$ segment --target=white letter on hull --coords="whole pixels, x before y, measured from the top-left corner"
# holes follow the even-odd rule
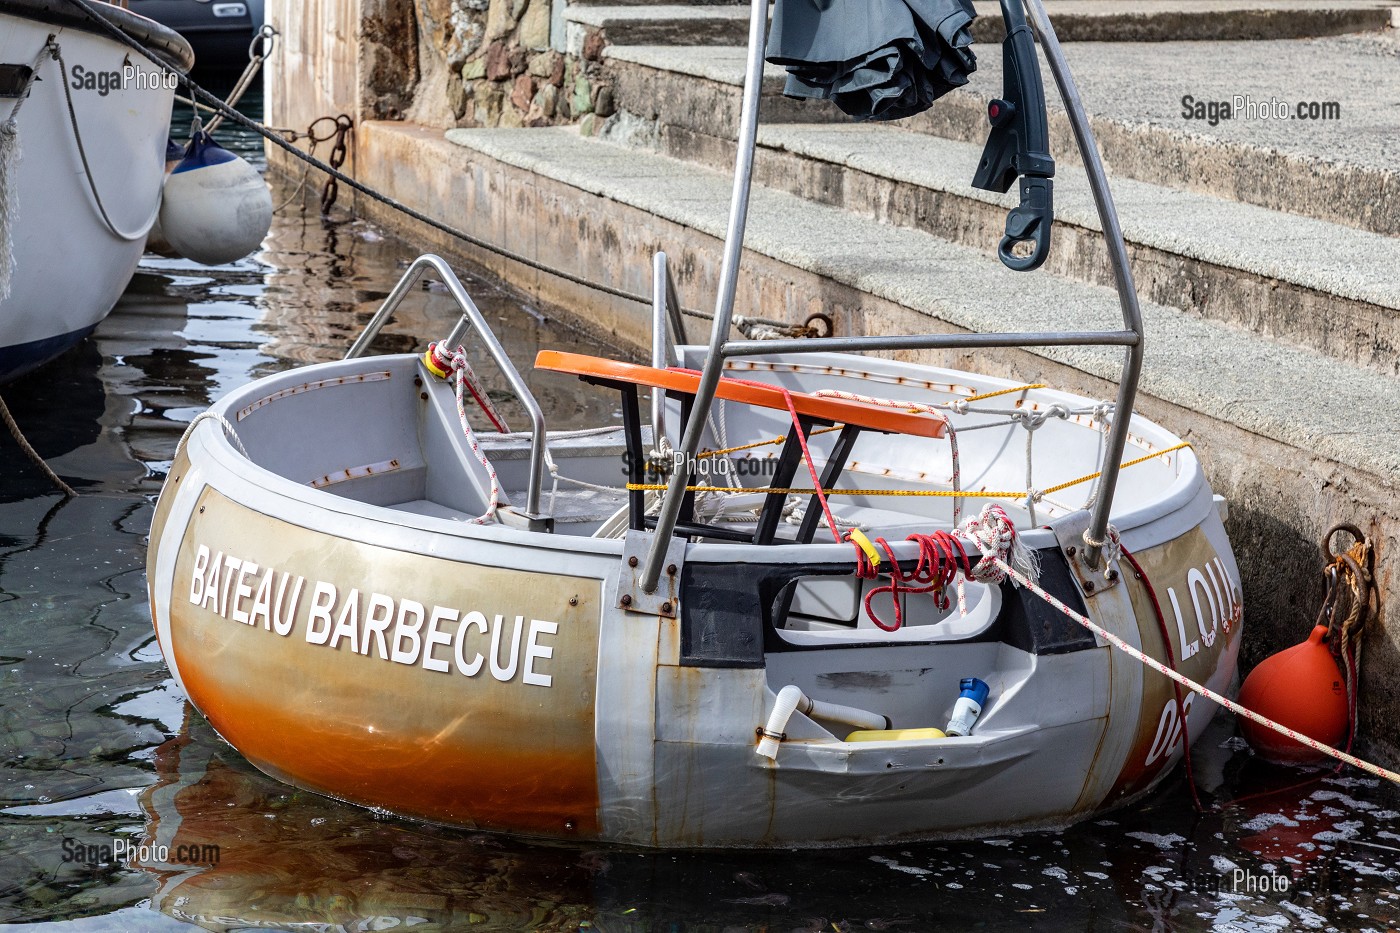
[[[219,574],[223,559],[223,553],[219,551],[210,562],[204,583],[204,595],[201,601],[201,608],[208,609],[218,614],[218,586]]]
[[[337,591],[334,585],[318,580],[313,594],[312,603],[309,611],[306,641],[313,644],[324,644],[329,639],[332,625],[330,613],[337,600]]]
[[[541,633],[555,635],[558,631],[558,623],[536,619],[531,621],[527,639],[522,680],[525,684],[550,687],[552,683],[552,675],[534,672],[534,660],[552,658],[553,646],[538,644],[538,638]]]
[[[1187,580],[1200,636],[1206,648],[1213,647],[1219,627],[1219,613],[1215,596],[1201,571],[1192,567],[1188,573]],[[1207,631],[1202,610],[1202,600],[1198,592],[1204,596],[1210,612],[1211,622],[1210,630]]]
[[[205,545],[199,545],[191,575],[191,581],[190,602],[198,606],[202,601],[205,587],[204,582],[204,572],[208,565],[210,554],[209,548]]]
[[[495,624],[492,631],[490,665],[492,675],[500,682],[509,682],[515,675],[518,665],[523,617],[516,615],[510,645],[511,649],[509,663],[504,667],[499,664],[501,633],[504,627],[502,615],[495,616]]]
[[[404,599],[400,603],[395,630],[391,660],[397,663],[412,665],[416,663],[421,646],[421,640],[419,633],[424,621],[424,607],[415,601]],[[412,642],[412,650],[404,650],[402,647],[405,637]],[[414,619],[413,625],[405,625],[405,619],[411,613]]]
[[[373,593],[366,608],[364,633],[361,643],[361,653],[367,655],[371,654],[371,644],[376,644],[380,658],[389,661],[389,653],[386,643],[386,634],[391,623],[394,606],[393,600],[381,594]]]
[[[352,588],[338,618],[336,625],[329,640],[328,645],[331,649],[336,649],[339,642],[342,638],[348,635],[352,652],[359,653],[358,622],[359,589]]]
[[[275,570],[269,566],[265,572],[255,594],[253,604],[248,614],[248,624],[257,626],[259,617],[262,617],[262,627],[266,630],[271,630],[271,607],[272,585]]]
[[[433,655],[434,648],[438,645],[449,645],[452,641],[450,630],[446,633],[439,631],[437,626],[440,621],[452,622],[458,619],[458,610],[436,606],[433,610],[425,636],[425,642],[422,654],[422,666],[426,669],[441,672],[450,672],[450,665],[448,661],[436,659]]]
[[[475,625],[481,634],[486,635],[488,628],[488,623],[484,615],[477,611],[470,611],[463,616],[456,635],[454,649],[456,665],[458,669],[464,676],[471,677],[476,676],[480,671],[484,662],[484,656],[478,652],[470,663],[466,662],[465,654],[463,650],[466,638],[466,631],[469,625]]]
[[[241,568],[243,561],[230,555],[224,558],[224,571],[219,603],[218,614],[229,619],[228,608],[228,598],[230,587],[237,571]]]
[[[1173,588],[1168,587],[1167,592],[1174,612],[1181,648],[1181,660],[1187,659],[1198,653],[1200,646],[1198,641],[1188,644],[1186,640],[1186,632],[1183,618],[1177,598]]]
[[[286,590],[288,580],[290,575],[284,571],[279,582],[276,602],[273,609],[272,626],[277,635],[284,636],[288,635],[293,627],[300,595],[305,581],[304,577],[298,576],[290,596],[284,603],[283,596]]]
[[[245,582],[248,576],[256,576],[259,569],[257,564],[245,561],[242,565],[235,585],[230,619],[245,624],[251,624],[248,613],[238,607],[241,601],[252,595],[252,587]]]

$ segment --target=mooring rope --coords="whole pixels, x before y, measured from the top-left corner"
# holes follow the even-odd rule
[[[1378,596],[1374,583],[1374,552],[1370,540],[1354,524],[1342,523],[1331,527],[1321,539],[1321,551],[1327,564],[1324,569],[1327,585],[1324,600],[1315,624],[1328,626],[1328,640],[1344,671],[1347,693],[1348,719],[1347,750],[1351,748],[1355,735],[1359,710],[1359,683],[1364,632],[1369,620],[1378,614]],[[1332,540],[1339,533],[1349,534],[1355,541],[1345,552],[1332,551]]]
[[[133,242],[144,239],[153,227],[160,213],[161,200],[156,198],[155,208],[139,230],[133,233],[120,229],[111,218],[98,190],[80,130],[68,80],[68,72],[59,43],[51,37],[47,48],[60,66],[61,81],[73,136],[85,176],[99,215],[110,232],[117,238],[127,242]]]
[[[103,18],[89,0],[66,0],[82,10],[104,31],[117,41],[149,58],[156,66],[188,87],[195,98],[202,99],[207,107],[226,119],[256,133],[280,149],[362,194],[408,217],[477,248],[544,274],[627,301],[651,306],[652,296],[633,293],[621,288],[592,280],[490,242],[426,214],[370,187],[313,155],[299,149],[280,134],[245,116],[185,75],[156,58],[140,43]],[[762,318],[736,317],[733,326],[748,336],[751,332],[757,340],[767,336],[803,335],[813,336],[817,333],[814,321],[823,316],[813,315],[802,325]],[[713,314],[682,306],[681,314],[702,320],[713,320]]]
[[[999,549],[1000,538],[988,540],[985,534],[976,539],[985,557],[997,565],[1006,575],[1115,648],[1184,687],[1234,713],[1323,754],[1393,783],[1400,784],[1399,774],[1327,745],[1245,707],[1193,680],[1143,652],[1066,605],[1008,562]],[[994,527],[1002,523],[1011,524],[1003,511],[1000,515],[990,511],[995,507],[989,505],[983,509],[983,522]]]
[[[0,397],[0,417],[24,453],[67,498],[77,497],[77,493],[48,465],[27,440],[2,397]]]
[[[174,458],[178,458],[198,425],[207,420],[215,421],[223,427],[225,433],[245,459],[252,459],[238,435],[233,425],[221,414],[212,410],[206,410],[190,421],[177,444]]]

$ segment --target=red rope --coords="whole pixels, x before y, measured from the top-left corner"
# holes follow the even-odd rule
[[[477,404],[499,433],[508,433],[509,429],[497,412],[493,404],[481,394],[474,378],[464,378],[463,382]],[[440,370],[451,373],[454,368],[452,357],[446,356],[437,343],[430,343],[429,352],[433,354],[433,360]]]
[[[793,400],[789,391],[782,387],[783,397],[793,420],[794,431],[799,441],[805,461],[808,467],[814,491],[836,543],[842,543],[842,537],[830,509],[812,456]]]
[[[913,569],[906,575],[895,557],[892,546],[882,537],[876,539],[876,543],[883,548],[890,562],[890,583],[869,589],[864,600],[865,614],[875,626],[889,633],[902,628],[902,594],[934,592],[937,607],[946,611],[952,604],[945,590],[956,578],[959,570],[971,580],[971,563],[960,539],[946,532],[936,531],[930,535],[912,534],[905,539],[919,544],[918,561]],[[894,612],[894,623],[887,624],[874,609],[872,601],[879,593],[891,593]],[[857,578],[878,579],[879,571],[868,559],[861,547],[857,546]]]
[[[1135,557],[1119,542],[1120,551],[1133,568],[1152,604],[1169,666],[1174,672],[1178,669],[1166,620],[1155,590],[1149,578]],[[1204,813],[1204,808],[1199,798],[1194,778],[1191,745],[1182,688],[1176,681],[1172,681],[1178,716],[1181,726],[1185,768],[1188,784],[1196,811]]]
[[[800,423],[800,418],[790,391],[783,386],[755,381],[724,377],[726,381],[768,390],[776,390],[781,392],[792,421],[813,485],[814,491],[836,543],[842,543],[842,538],[836,522],[831,512],[804,432]],[[697,375],[702,375],[699,371],[680,367],[672,367],[671,371]]]

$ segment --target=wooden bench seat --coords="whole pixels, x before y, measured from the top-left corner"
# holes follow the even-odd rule
[[[819,477],[822,489],[834,488],[862,431],[939,438],[946,434],[947,422],[941,415],[874,405],[857,401],[808,394],[736,379],[720,378],[716,391],[717,399],[779,411],[790,416],[794,410],[800,431],[791,431],[779,439],[783,445],[755,527],[752,531],[699,523],[694,519],[694,490],[685,492],[674,533],[691,538],[703,537],[752,542],[763,546],[778,543],[777,532],[787,494],[781,490],[791,487],[804,456],[800,439],[822,424],[841,426]],[[654,527],[656,518],[646,515],[642,470],[645,458],[640,429],[639,388],[658,388],[681,403],[681,424],[687,423],[702,377],[694,370],[662,369],[572,353],[544,350],[536,358],[536,369],[576,375],[584,381],[620,390],[625,435],[629,456],[629,499],[630,527],[636,531]],[[794,540],[810,543],[824,511],[813,494]],[[694,474],[694,465],[684,467],[688,482]]]
[[[935,438],[944,437],[947,422],[940,416],[790,391],[797,414],[832,423],[852,425],[867,430]],[[538,353],[535,365],[537,369],[574,374],[591,381],[661,388],[673,394],[695,396],[701,375],[689,370],[656,368],[573,353],[543,350]],[[721,378],[716,391],[716,398],[781,411],[788,410],[782,389],[745,381]]]

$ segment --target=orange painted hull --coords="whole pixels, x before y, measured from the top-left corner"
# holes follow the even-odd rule
[[[599,826],[593,711],[600,583],[583,578],[541,574],[524,589],[520,572],[460,563],[342,540],[334,542],[251,511],[206,488],[180,545],[170,600],[170,644],[163,644],[191,700],[218,732],[259,768],[293,784],[366,806],[429,820],[529,834],[594,836]]]

